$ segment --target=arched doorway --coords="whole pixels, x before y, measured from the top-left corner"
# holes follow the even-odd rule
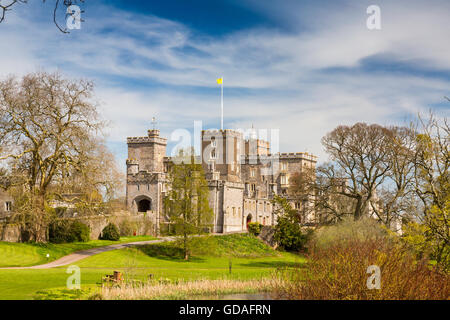
[[[136,198],[135,201],[137,207],[137,211],[140,212],[146,212],[152,210],[152,203],[151,199],[145,196],[140,196]]]
[[[249,214],[246,219],[246,227],[248,231],[248,226],[251,221],[252,223],[252,216],[253,215]]]

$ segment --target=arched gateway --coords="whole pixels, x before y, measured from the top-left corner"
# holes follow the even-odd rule
[[[136,197],[134,201],[135,201],[138,213],[139,212],[146,212],[152,210],[152,199],[146,196],[139,196],[137,197]]]

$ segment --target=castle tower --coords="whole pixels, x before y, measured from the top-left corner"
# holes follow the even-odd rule
[[[150,212],[158,220],[162,209],[162,188],[164,180],[164,159],[166,152],[167,139],[160,137],[158,129],[150,129],[147,137],[131,137],[127,138],[128,149],[127,170],[127,180],[126,191],[127,207],[131,212],[138,213],[145,213]]]
[[[216,172],[220,173],[220,179],[235,182],[240,182],[241,178],[241,155],[244,150],[244,144],[242,133],[232,130],[227,129],[225,130],[206,130],[202,131],[202,162],[206,173],[207,172]]]
[[[137,164],[133,163],[128,169],[135,171],[161,172],[164,171],[163,159],[164,159],[166,152],[167,139],[159,137],[160,131],[156,129],[148,130],[148,137],[131,137],[127,139],[128,147],[128,159],[137,162],[138,168],[134,167]]]

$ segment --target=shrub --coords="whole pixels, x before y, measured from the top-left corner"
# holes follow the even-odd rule
[[[102,231],[100,239],[103,240],[117,241],[120,240],[120,233],[118,228],[115,224],[111,223],[109,223]]]
[[[144,217],[144,219],[141,223],[142,229],[143,234],[146,235],[155,235],[154,225],[150,219]]]
[[[58,220],[50,224],[49,229],[49,241],[53,243],[63,243],[82,242],[86,242],[90,240],[90,230],[88,226],[78,221],[62,220]]]
[[[127,219],[123,219],[119,224],[120,236],[133,236],[136,231],[137,231],[138,227],[136,222],[131,221]]]
[[[283,280],[277,287],[278,298],[296,299],[365,300],[384,299],[388,300],[407,299],[448,299],[450,295],[450,275],[431,265],[427,259],[416,260],[415,255],[395,238],[390,237],[382,228],[375,224],[370,227],[357,228],[362,222],[353,222],[347,221],[342,224],[321,230],[310,244],[307,257],[308,263],[305,269],[298,268],[293,271],[285,271],[281,273]],[[370,276],[367,272],[367,268],[372,265],[377,265],[381,271],[381,289],[368,289],[367,281]]]
[[[274,239],[282,249],[289,251],[299,251],[305,248],[308,238],[308,234],[303,232],[299,223],[292,222],[289,218],[285,217],[281,217],[277,219],[277,224],[275,227]]]
[[[434,238],[429,226],[412,221],[404,225],[403,230],[402,240],[413,249],[417,257],[421,258],[426,256],[436,261],[439,266],[450,272],[450,246],[442,243],[446,240]]]
[[[362,218],[355,221],[353,217],[349,217],[335,225],[323,227],[317,230],[311,240],[309,245],[313,245],[317,248],[324,248],[332,245],[338,242],[357,239],[362,240],[384,238],[388,238],[388,231],[378,223],[375,219],[369,218]]]
[[[299,251],[303,249],[310,235],[310,232],[304,233],[301,228],[301,222],[300,215],[297,210],[294,210],[286,198],[276,196],[272,202],[275,207],[275,213],[278,216],[277,223],[274,229],[274,235],[273,239],[277,242],[280,248],[290,251]]]
[[[78,221],[73,221],[71,225],[71,230],[72,234],[74,234],[78,242],[88,242],[90,239],[90,231],[89,227],[85,224]]]
[[[249,233],[254,235],[257,236],[261,233],[262,228],[262,224],[261,224],[257,222],[252,222],[248,224],[248,229]]]

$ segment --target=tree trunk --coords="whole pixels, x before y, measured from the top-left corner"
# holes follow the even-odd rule
[[[189,254],[187,237],[187,233],[184,233],[184,253],[185,257],[184,258],[186,261],[189,260]]]
[[[355,211],[354,216],[354,220],[359,220],[361,218],[362,214],[363,207],[362,202],[362,197],[360,196],[358,196]]]

